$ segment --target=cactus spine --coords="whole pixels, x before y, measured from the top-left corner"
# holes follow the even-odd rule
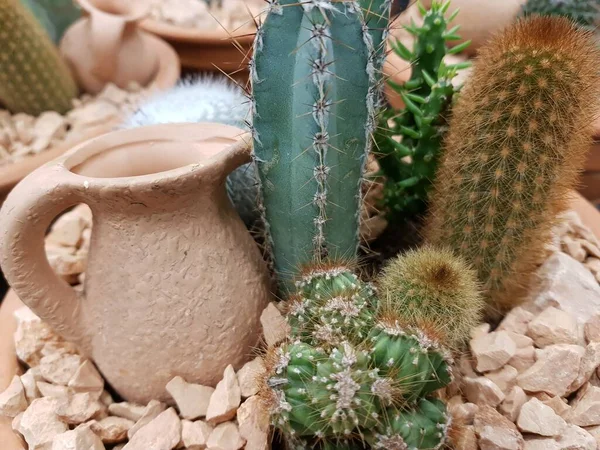
[[[592,133],[591,124],[598,113],[600,53],[589,32],[583,31],[566,18],[532,16],[509,27],[482,49],[472,77],[454,108],[443,161],[437,175],[426,236],[432,244],[449,246],[476,267],[493,312],[518,303],[533,280],[533,272],[545,256],[545,247],[558,214],[566,208],[566,201],[582,167]]]
[[[583,26],[589,29],[595,29],[600,18],[600,2],[597,0],[528,0],[523,6],[521,12],[521,16],[528,16],[533,14],[546,15],[555,15],[568,17]]]
[[[286,0],[275,0],[270,3],[268,16],[256,35],[251,72],[254,117],[253,121],[254,151],[260,180],[266,232],[273,252],[275,268],[280,280],[288,287],[296,267],[324,256],[354,257],[359,243],[360,187],[367,154],[370,148],[375,112],[378,101],[376,52],[374,41],[380,40],[378,25],[371,29],[366,25],[360,5],[353,1],[312,0],[302,3]]]
[[[22,112],[33,115],[37,115],[45,111],[55,111],[63,114],[71,108],[71,101],[77,94],[77,87],[66,64],[60,57],[57,50],[44,30],[29,10],[17,0],[1,0],[0,5],[0,81],[0,100],[6,108],[14,112]]]
[[[427,397],[451,381],[450,353],[444,349],[438,337],[445,337],[448,308],[432,305],[443,297],[450,282],[430,283],[429,289],[421,291],[423,295],[431,295],[428,317],[419,317],[419,301],[394,304],[396,296],[381,304],[374,288],[358,279],[345,264],[323,263],[313,265],[302,271],[296,284],[297,290],[287,304],[287,318],[292,330],[288,339],[268,350],[267,372],[262,382],[261,394],[266,408],[271,411],[273,423],[284,435],[293,448],[334,448],[363,449],[365,443],[374,449],[438,449],[445,444],[449,423],[443,403]],[[418,251],[401,258],[439,260],[450,258],[447,278],[458,277],[464,284],[463,291],[471,300],[453,299],[466,304],[462,311],[470,317],[478,317],[481,301],[474,298],[477,294],[474,272],[454,273],[466,267],[448,251],[435,254],[434,249],[426,249],[424,256]],[[407,288],[412,279],[409,275],[407,283],[389,282]]]
[[[383,201],[391,219],[398,220],[424,212],[429,191],[436,171],[449,108],[453,97],[458,90],[451,84],[459,69],[469,67],[469,63],[447,65],[442,62],[445,55],[458,53],[470,45],[470,40],[449,50],[447,42],[459,39],[457,27],[447,30],[447,24],[457,15],[458,9],[448,20],[444,15],[451,3],[434,0],[427,11],[419,3],[424,19],[423,27],[418,28],[414,24],[406,28],[415,38],[414,50],[410,50],[398,40],[391,42],[392,51],[412,65],[411,79],[403,86],[390,82],[390,86],[399,93],[405,104],[404,111],[388,110],[381,116],[375,146],[381,168],[387,178]]]

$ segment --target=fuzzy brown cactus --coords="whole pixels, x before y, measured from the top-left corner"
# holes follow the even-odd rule
[[[579,29],[569,19],[554,17],[533,17],[518,21],[498,35],[482,48],[472,76],[454,109],[443,160],[435,182],[426,237],[431,244],[449,247],[475,266],[489,301],[491,313],[513,306],[521,300],[533,281],[536,267],[545,258],[545,247],[558,214],[566,209],[569,192],[575,185],[590,142],[592,118],[599,113],[600,85],[600,52],[590,33]]]

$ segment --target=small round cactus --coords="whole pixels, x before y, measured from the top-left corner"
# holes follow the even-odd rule
[[[383,301],[382,307],[402,316],[416,325],[425,328],[435,328],[439,340],[449,347],[460,347],[468,338],[471,329],[479,323],[485,303],[479,293],[476,272],[461,258],[453,255],[450,250],[425,247],[417,250],[413,250],[391,261],[380,278],[379,284]]]

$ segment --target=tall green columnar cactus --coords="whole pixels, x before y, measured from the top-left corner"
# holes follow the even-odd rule
[[[473,264],[490,302],[490,313],[513,306],[521,301],[534,280],[535,270],[545,257],[545,249],[558,215],[567,207],[569,194],[583,165],[592,134],[593,119],[599,115],[600,83],[600,52],[590,33],[579,28],[569,18],[532,16],[509,27],[481,50],[472,77],[455,106],[442,162],[435,183],[426,238],[434,244],[447,246]]]
[[[58,52],[41,26],[29,10],[17,0],[0,0],[0,103],[13,112],[22,112],[34,115],[50,110],[64,113],[71,108],[71,101],[77,94],[77,87],[67,66],[60,57]]]
[[[526,16],[534,14],[545,15],[555,15],[567,17],[575,21],[579,24],[589,29],[594,29],[598,26],[600,18],[600,2],[597,0],[529,0],[522,6],[521,15]]]
[[[290,0],[273,0],[264,23],[257,32],[251,69],[254,115],[253,120],[254,152],[260,178],[265,226],[274,258],[275,269],[281,281],[288,287],[296,267],[324,256],[355,256],[359,242],[360,190],[366,157],[370,149],[377,95],[373,87],[376,83],[375,59],[376,53],[360,6],[354,1],[311,0],[300,3]]]
[[[415,37],[414,49],[410,50],[398,40],[391,42],[392,51],[412,65],[411,79],[403,86],[390,81],[390,85],[401,97],[405,104],[404,110],[398,111],[390,109],[381,115],[376,140],[375,150],[386,181],[384,189],[384,204],[392,220],[401,220],[424,212],[429,191],[436,171],[449,108],[454,94],[459,90],[451,84],[459,69],[469,67],[469,63],[447,65],[443,63],[444,56],[462,51],[469,45],[468,41],[449,50],[447,41],[459,39],[457,35],[458,26],[448,30],[447,25],[457,15],[458,9],[449,19],[444,16],[451,2],[434,0],[429,11],[420,5],[424,20],[423,27],[408,26],[407,30]]]

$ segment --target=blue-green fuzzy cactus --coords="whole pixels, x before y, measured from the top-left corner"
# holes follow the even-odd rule
[[[406,106],[403,111],[388,110],[381,115],[375,146],[381,168],[387,180],[384,190],[384,205],[392,220],[400,220],[424,212],[430,187],[435,174],[450,104],[457,90],[451,82],[459,69],[468,67],[468,63],[446,65],[443,61],[444,56],[462,51],[469,45],[468,41],[451,49],[446,45],[448,41],[459,39],[456,34],[458,27],[447,30],[447,24],[454,18],[458,11],[447,19],[444,15],[451,3],[434,0],[429,11],[420,6],[425,20],[420,28],[412,24],[406,28],[416,38],[413,50],[409,50],[399,40],[391,43],[394,52],[413,66],[410,80],[402,86],[389,81],[389,85],[399,93]]]
[[[72,0],[19,0],[30,9],[44,28],[54,43],[58,44],[66,30],[70,26],[81,17],[82,13],[81,8]]]
[[[360,189],[366,157],[370,149],[378,97],[377,52],[372,42],[382,38],[365,23],[363,11],[356,1],[309,0],[301,3],[290,0],[274,0],[270,2],[267,18],[256,34],[251,72],[254,113],[253,124],[254,154],[260,180],[267,243],[271,247],[276,272],[284,288],[291,288],[291,279],[298,266],[324,256],[354,256],[359,245]]]
[[[522,17],[534,14],[545,15],[552,15],[565,16],[573,20],[584,27],[590,29],[596,29],[600,19],[600,0],[528,0],[523,6],[521,12]]]

